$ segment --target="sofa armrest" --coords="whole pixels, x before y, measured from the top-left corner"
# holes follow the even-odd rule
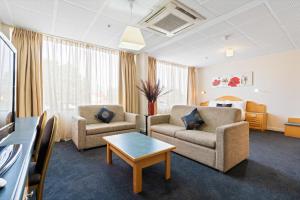
[[[216,130],[217,137],[216,144],[216,168],[224,173],[239,163],[249,157],[249,123],[244,121],[240,122],[230,124],[219,127]]]
[[[148,122],[147,120],[148,126],[148,133],[147,133],[150,137],[151,135],[151,126],[158,124],[167,123],[169,123],[170,117],[170,115],[168,114],[159,114],[157,115],[153,115],[148,117]]]
[[[86,119],[80,116],[73,116],[72,119],[72,139],[74,143],[78,149],[79,150],[81,150],[85,148],[86,132]]]
[[[136,124],[136,128],[137,128],[137,124],[139,115],[138,114],[125,112],[125,121],[129,122],[134,123]]]

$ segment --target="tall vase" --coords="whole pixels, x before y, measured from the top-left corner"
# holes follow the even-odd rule
[[[149,100],[148,105],[148,114],[149,116],[154,115],[155,103],[156,102],[150,102]]]

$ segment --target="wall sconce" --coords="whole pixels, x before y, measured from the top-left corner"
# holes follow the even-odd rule
[[[206,94],[206,91],[201,91],[202,96],[203,95]]]
[[[255,88],[254,91],[255,93],[259,93],[261,91],[257,88]]]
[[[234,49],[232,48],[227,48],[226,51],[226,57],[233,57],[234,55]]]

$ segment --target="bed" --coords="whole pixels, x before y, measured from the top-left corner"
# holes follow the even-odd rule
[[[223,96],[218,98],[217,98],[214,100],[204,102],[200,103],[200,106],[207,106],[216,107],[217,103],[224,104],[232,104],[232,108],[233,107],[241,109],[242,113],[242,120],[247,120],[248,122],[246,114],[248,113],[249,116],[255,116],[258,114],[256,113],[262,114],[266,113],[266,105],[257,103],[256,102],[244,100],[240,98],[233,96]],[[263,126],[265,125],[261,125],[259,126]]]

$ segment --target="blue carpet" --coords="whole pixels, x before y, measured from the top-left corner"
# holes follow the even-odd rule
[[[172,178],[169,182],[164,180],[164,164],[161,163],[143,170],[143,192],[137,195],[132,192],[132,168],[116,156],[113,156],[113,165],[108,166],[105,161],[105,147],[88,150],[83,152],[78,152],[71,141],[58,143],[55,146],[53,154],[51,159],[45,184],[44,200],[83,200],[114,199],[118,200],[135,199],[153,199],[157,200],[170,199],[186,200],[193,199],[285,199],[300,199],[300,139],[285,137],[281,134],[273,132],[261,133],[252,131],[250,137],[250,147],[251,151],[249,160],[243,162],[225,174],[219,172],[211,168],[176,154],[172,153]]]

